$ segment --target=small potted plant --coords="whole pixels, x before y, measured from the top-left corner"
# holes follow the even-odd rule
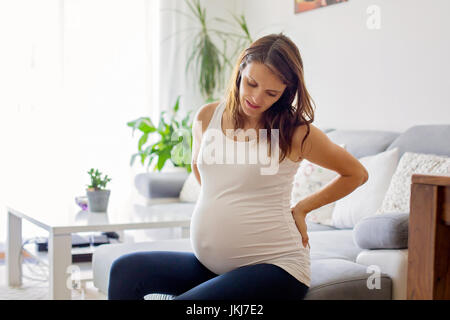
[[[90,212],[107,212],[108,203],[110,194],[110,190],[106,190],[106,184],[112,180],[106,174],[102,179],[102,173],[98,169],[94,170],[93,168],[86,172],[90,175],[91,182],[88,186],[86,192],[88,199],[88,208]]]

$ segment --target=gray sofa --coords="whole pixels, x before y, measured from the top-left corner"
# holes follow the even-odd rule
[[[385,300],[394,299],[406,299],[407,253],[407,242],[408,214],[405,213],[397,224],[379,228],[385,232],[379,232],[379,237],[384,237],[389,239],[374,239],[376,244],[371,247],[369,242],[362,240],[354,234],[358,228],[360,233],[371,229],[372,224],[379,223],[374,220],[366,219],[352,229],[339,229],[319,224],[308,222],[308,231],[311,250],[311,286],[306,298],[310,300],[331,299]],[[450,125],[422,125],[412,127],[404,132],[360,130],[324,130],[332,141],[338,144],[346,143],[346,149],[357,158],[372,155],[398,147],[401,156],[405,151],[450,156]],[[121,255],[129,252],[159,250],[192,251],[189,239],[171,239],[137,243],[129,243],[105,245],[98,247],[93,256],[94,285],[103,292],[107,292],[110,268],[113,261]],[[178,197],[188,173],[148,173],[137,176],[135,181],[138,192],[149,199],[165,198],[169,203],[152,204],[162,210],[182,210],[192,212],[196,203],[180,202]],[[392,234],[399,232],[404,242],[396,246],[384,245],[394,238]],[[158,297],[170,299],[166,294]],[[375,276],[378,284],[373,286]],[[372,233],[372,237],[377,237],[378,233]]]

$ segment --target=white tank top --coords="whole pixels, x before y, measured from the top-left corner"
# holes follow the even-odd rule
[[[194,253],[203,265],[216,274],[222,274],[242,266],[264,263],[274,264],[282,268],[305,285],[310,286],[310,250],[303,246],[300,235],[290,210],[290,200],[294,177],[299,167],[299,162],[294,162],[287,157],[280,163],[276,162],[277,170],[275,174],[262,174],[263,168],[269,169],[270,164],[250,161],[250,157],[258,154],[259,147],[255,140],[247,141],[235,141],[224,135],[221,123],[226,104],[222,101],[216,108],[202,139],[197,164],[202,183],[199,197],[194,209],[191,221],[191,242]],[[235,154],[245,155],[245,161],[232,163],[234,156],[229,146],[236,148]],[[211,161],[211,154],[223,161]],[[222,152],[218,147],[222,146]]]

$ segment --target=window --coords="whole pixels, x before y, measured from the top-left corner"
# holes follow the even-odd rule
[[[0,164],[0,204],[2,212],[0,220],[0,242],[5,241],[6,219],[3,211],[8,197],[20,196],[31,201],[33,196],[68,197],[67,201],[73,201],[75,196],[84,194],[85,185],[89,182],[86,171],[93,166],[113,177],[109,187],[114,193],[123,194],[123,200],[133,189],[133,177],[140,167],[130,168],[129,163],[130,155],[136,151],[137,141],[131,137],[131,129],[126,126],[126,122],[142,115],[158,116],[157,64],[158,58],[158,1],[146,0],[135,1],[117,0],[39,0],[11,0],[0,2],[0,88],[0,138],[2,153]],[[28,234],[24,224],[24,238]]]

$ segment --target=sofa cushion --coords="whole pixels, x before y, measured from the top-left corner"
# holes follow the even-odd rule
[[[353,237],[353,229],[343,229],[341,230],[336,230],[320,231],[308,232],[310,248],[310,254],[311,260],[324,259],[342,259],[350,261],[355,261],[357,256],[363,249],[359,248],[354,242]]]
[[[405,152],[432,154],[446,156],[450,156],[450,144],[447,142],[450,141],[450,125],[420,125],[411,127],[398,137],[389,145],[388,150],[398,147],[399,149],[399,153],[400,159]]]
[[[408,231],[409,213],[393,213],[391,214],[384,214],[375,216],[367,217],[358,222],[353,231],[353,237],[356,245],[363,249],[402,249],[408,247]]]
[[[309,235],[309,232],[324,231],[325,231],[340,230],[331,226],[325,225],[317,223],[310,221],[306,221],[307,227],[307,231]]]
[[[450,157],[444,156],[439,156],[431,154],[422,154],[407,152],[405,152],[401,158],[394,174],[390,182],[389,187],[381,205],[375,214],[392,213],[404,213],[410,211],[410,206],[411,180],[412,174],[450,175]]]
[[[349,194],[335,202],[336,203],[332,214],[332,222],[335,227],[340,228],[353,228],[362,218],[374,215],[383,202],[386,193],[390,184],[391,179],[396,169],[399,160],[397,148],[391,150],[385,151],[378,154],[358,159],[368,172],[369,178],[367,182]]]
[[[328,133],[337,129],[334,128],[328,128],[330,127],[324,128],[320,128],[319,126],[319,129],[325,133]]]
[[[386,274],[391,278],[392,284],[392,300],[406,300],[407,296],[407,281],[408,259],[408,249],[401,249],[397,250],[387,249],[380,249],[376,250],[363,250],[358,256],[356,262],[358,264],[366,266],[377,266],[381,272]]]
[[[187,171],[175,171],[173,172],[155,172],[143,173],[136,175],[135,180],[135,185],[139,193],[143,196],[150,199],[155,198],[178,198],[181,191],[183,185],[188,176]]]
[[[354,157],[359,158],[366,156],[374,155],[384,151],[400,134],[397,132],[369,130],[335,130],[328,133],[327,134],[331,141],[337,144],[346,144],[346,150],[354,156]]]
[[[391,287],[392,285],[390,277],[382,273],[378,274],[370,268],[349,261],[338,259],[328,259],[324,260],[311,260],[311,286],[304,300],[391,300]]]

